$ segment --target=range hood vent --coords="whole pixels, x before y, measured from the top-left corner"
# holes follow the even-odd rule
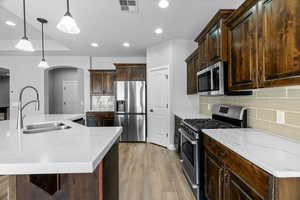
[[[119,0],[121,8],[121,11],[126,12],[138,12],[138,5],[137,0]]]

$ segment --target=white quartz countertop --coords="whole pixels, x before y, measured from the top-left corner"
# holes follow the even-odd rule
[[[52,121],[60,121],[72,127],[71,129],[62,130],[35,134],[26,134],[18,133],[15,120],[5,121],[0,121],[0,175],[36,174],[71,173],[92,173],[113,145],[118,139],[122,132],[122,127],[87,127],[71,121],[84,117],[84,115],[37,115],[39,116],[28,117],[24,119],[24,125]]]
[[[195,112],[183,111],[175,111],[172,113],[182,119],[209,119],[212,117],[209,115]]]
[[[286,137],[260,131],[253,129],[204,129],[203,132],[209,136],[222,144],[249,161],[276,177],[300,177],[300,142],[290,139]]]

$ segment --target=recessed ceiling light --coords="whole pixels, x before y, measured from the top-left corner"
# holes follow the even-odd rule
[[[91,46],[93,47],[97,47],[100,46],[96,43],[91,43]]]
[[[17,24],[11,21],[6,21],[5,24],[9,26],[13,27],[17,26],[15,25]]]
[[[168,0],[160,0],[158,4],[159,7],[161,8],[165,8],[169,7],[170,4]]]
[[[158,29],[155,29],[155,33],[158,34],[162,34],[163,32],[164,31],[160,28],[156,28]]]
[[[125,47],[130,47],[130,43],[126,42],[124,42],[123,45]]]

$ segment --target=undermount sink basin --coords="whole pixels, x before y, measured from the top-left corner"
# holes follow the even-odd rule
[[[25,126],[25,127],[23,131],[24,134],[30,134],[46,132],[61,130],[69,129],[73,127],[67,125],[62,122],[45,122],[47,123],[32,124]]]

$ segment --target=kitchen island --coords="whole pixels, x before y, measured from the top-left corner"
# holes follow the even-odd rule
[[[16,128],[16,121],[14,120],[0,122],[0,175],[9,175],[9,192],[10,199],[23,200],[59,200],[66,199],[70,200],[77,199],[102,200],[118,200],[118,142],[122,131],[122,127],[88,127],[72,122],[84,117],[81,115],[40,115],[26,118],[25,119],[25,125],[49,122],[62,122],[72,128],[41,133],[29,134],[19,133]]]

